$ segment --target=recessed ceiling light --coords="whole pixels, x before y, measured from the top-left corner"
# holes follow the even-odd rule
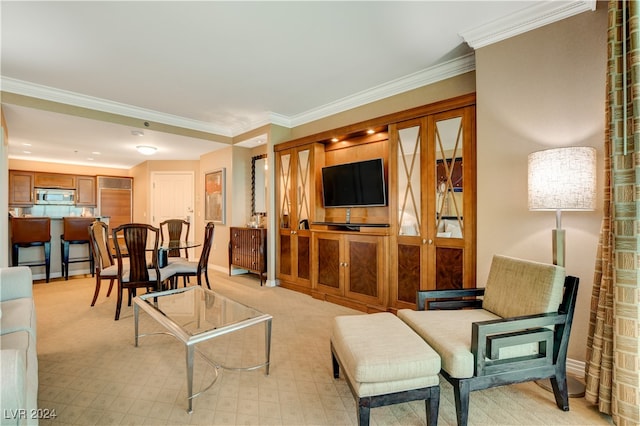
[[[101,152],[95,151],[91,153],[94,155],[101,155]]]
[[[31,151],[24,150],[23,153],[26,154],[31,154]]]
[[[144,132],[141,130],[132,130],[131,133],[132,135],[137,136],[144,136]]]
[[[374,134],[375,132],[376,131],[372,129],[368,129],[370,130],[367,130],[367,134]]]
[[[331,139],[331,142],[335,142],[334,143],[339,141],[340,140],[336,137],[335,137]]]
[[[137,151],[142,154],[145,155],[152,155],[156,152],[157,148],[152,146],[147,146],[139,145],[141,146],[136,146]]]
[[[32,144],[30,143],[22,143],[23,146],[32,146]]]

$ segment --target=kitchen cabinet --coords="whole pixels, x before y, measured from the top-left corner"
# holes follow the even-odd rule
[[[15,170],[9,170],[8,189],[9,193],[8,201],[9,207],[28,207],[34,205],[34,173],[32,172]]]
[[[361,232],[319,231],[313,230],[313,288],[312,293],[313,297],[335,302],[364,311],[373,312],[386,310],[387,255],[388,236],[382,235],[367,235]]]
[[[276,273],[282,287],[288,288],[310,294],[311,288],[311,238],[310,223],[317,218],[318,207],[316,194],[321,190],[320,183],[316,176],[317,165],[322,163],[322,156],[324,152],[324,146],[319,142],[281,150],[277,152],[276,162],[277,196],[276,194],[278,229],[278,251]]]
[[[76,176],[76,206],[81,207],[94,207],[97,205],[96,192],[96,178],[93,176]]]
[[[35,175],[34,186],[38,188],[76,189],[76,176],[67,174],[47,173],[36,172]]]
[[[254,228],[232,227],[230,229],[229,254],[229,274],[231,276],[232,266],[247,270],[260,275],[260,284],[262,285],[267,269],[266,251],[267,247],[266,241],[267,237],[267,233],[265,228]]]
[[[97,176],[98,186],[98,210],[100,215],[104,217],[109,217],[109,228],[114,229],[119,226],[126,223],[131,223],[133,218],[133,178],[125,177]]]

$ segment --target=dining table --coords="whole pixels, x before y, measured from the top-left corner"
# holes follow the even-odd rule
[[[168,262],[168,254],[170,250],[179,250],[193,248],[200,246],[202,243],[194,241],[182,240],[167,240],[159,243],[158,248],[158,263],[160,268],[167,266]],[[152,250],[155,248],[152,246],[147,249]]]
[[[167,240],[158,243],[158,263],[160,268],[165,267],[168,263],[168,256],[169,250],[184,249],[188,249],[198,247],[202,245],[201,242],[189,240]],[[119,241],[120,252],[123,257],[127,255],[127,249],[124,242]],[[153,243],[150,242],[146,248],[149,251],[153,251],[155,247]],[[112,241],[110,247],[114,247],[113,252],[114,256],[118,256]]]

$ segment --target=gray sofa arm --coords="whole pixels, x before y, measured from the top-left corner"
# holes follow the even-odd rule
[[[29,267],[21,266],[23,267],[18,267],[0,268],[0,301],[4,301],[22,298],[32,298],[33,294],[32,287],[32,275]]]

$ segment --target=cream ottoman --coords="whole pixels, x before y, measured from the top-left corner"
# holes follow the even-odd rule
[[[331,346],[334,378],[339,378],[339,371],[341,367],[347,382],[358,404],[358,421],[360,426],[369,425],[370,408],[417,400],[425,400],[427,425],[437,426],[440,390],[438,374],[441,368],[440,356],[406,324],[391,313],[378,313],[366,315],[341,316],[334,318],[331,340]]]

